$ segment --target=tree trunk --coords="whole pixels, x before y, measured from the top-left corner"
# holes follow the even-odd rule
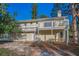
[[[74,16],[73,23],[73,38],[72,43],[73,43],[77,44],[78,42],[77,31],[76,19],[76,16]]]
[[[34,3],[32,9],[32,18],[33,20],[36,19],[37,13],[37,5],[38,4]]]
[[[77,31],[77,27],[76,18],[77,14],[76,7],[78,5],[74,4],[72,6],[72,12],[73,16],[72,14],[73,18],[73,21],[72,19],[73,23],[72,22],[73,29],[72,27],[73,33],[73,37],[72,42],[73,44],[77,44],[78,42]]]

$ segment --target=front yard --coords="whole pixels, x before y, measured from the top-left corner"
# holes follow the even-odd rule
[[[60,44],[62,45],[58,44],[50,43],[52,44],[45,42],[8,42],[10,43],[6,43],[0,44],[0,56],[72,56],[79,55],[79,47],[78,47],[74,49],[71,48],[67,46],[62,44]],[[71,49],[71,50],[70,51],[70,49]]]
[[[0,56],[16,56],[17,54],[10,50],[5,48],[0,48]]]

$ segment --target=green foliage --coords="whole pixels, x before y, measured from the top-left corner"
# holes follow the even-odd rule
[[[0,56],[16,56],[17,54],[10,50],[2,48],[0,48]]]
[[[0,33],[8,33],[13,32],[14,28],[16,27],[16,23],[14,17],[13,17],[6,11],[7,5],[8,4],[0,4],[0,11],[1,9],[0,14]]]
[[[0,18],[0,29],[1,31],[0,32],[5,33],[5,32],[9,33],[7,32],[12,32],[14,28],[16,25],[15,21],[11,18],[9,14],[5,14],[7,15],[3,15],[2,18],[1,20]]]
[[[51,11],[50,15],[53,17],[57,17],[57,11],[60,10],[62,11],[62,16],[65,16],[72,15],[72,2],[71,4],[69,3],[55,3],[54,6]]]
[[[55,3],[54,5],[54,9],[53,7],[50,14],[52,17],[57,17],[57,12],[60,8],[60,4],[59,3]]]
[[[48,16],[43,14],[41,14],[39,18],[48,18]]]

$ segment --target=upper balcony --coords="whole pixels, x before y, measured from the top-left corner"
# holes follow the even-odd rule
[[[21,30],[26,32],[30,31],[28,32],[32,31],[36,31],[36,27],[37,28],[40,30],[43,30],[50,29],[48,30],[53,29],[51,30],[56,29],[67,29],[69,24],[69,21],[67,20],[53,20],[51,21],[44,21],[36,23],[30,23],[26,24],[28,23],[22,24],[20,24],[20,28],[23,29]]]
[[[39,29],[67,29],[69,24],[69,21],[67,20],[55,20],[51,21],[41,22],[39,24]]]

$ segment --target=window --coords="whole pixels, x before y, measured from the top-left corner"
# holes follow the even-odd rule
[[[45,22],[44,25],[44,27],[51,27],[52,26],[52,22]]]

